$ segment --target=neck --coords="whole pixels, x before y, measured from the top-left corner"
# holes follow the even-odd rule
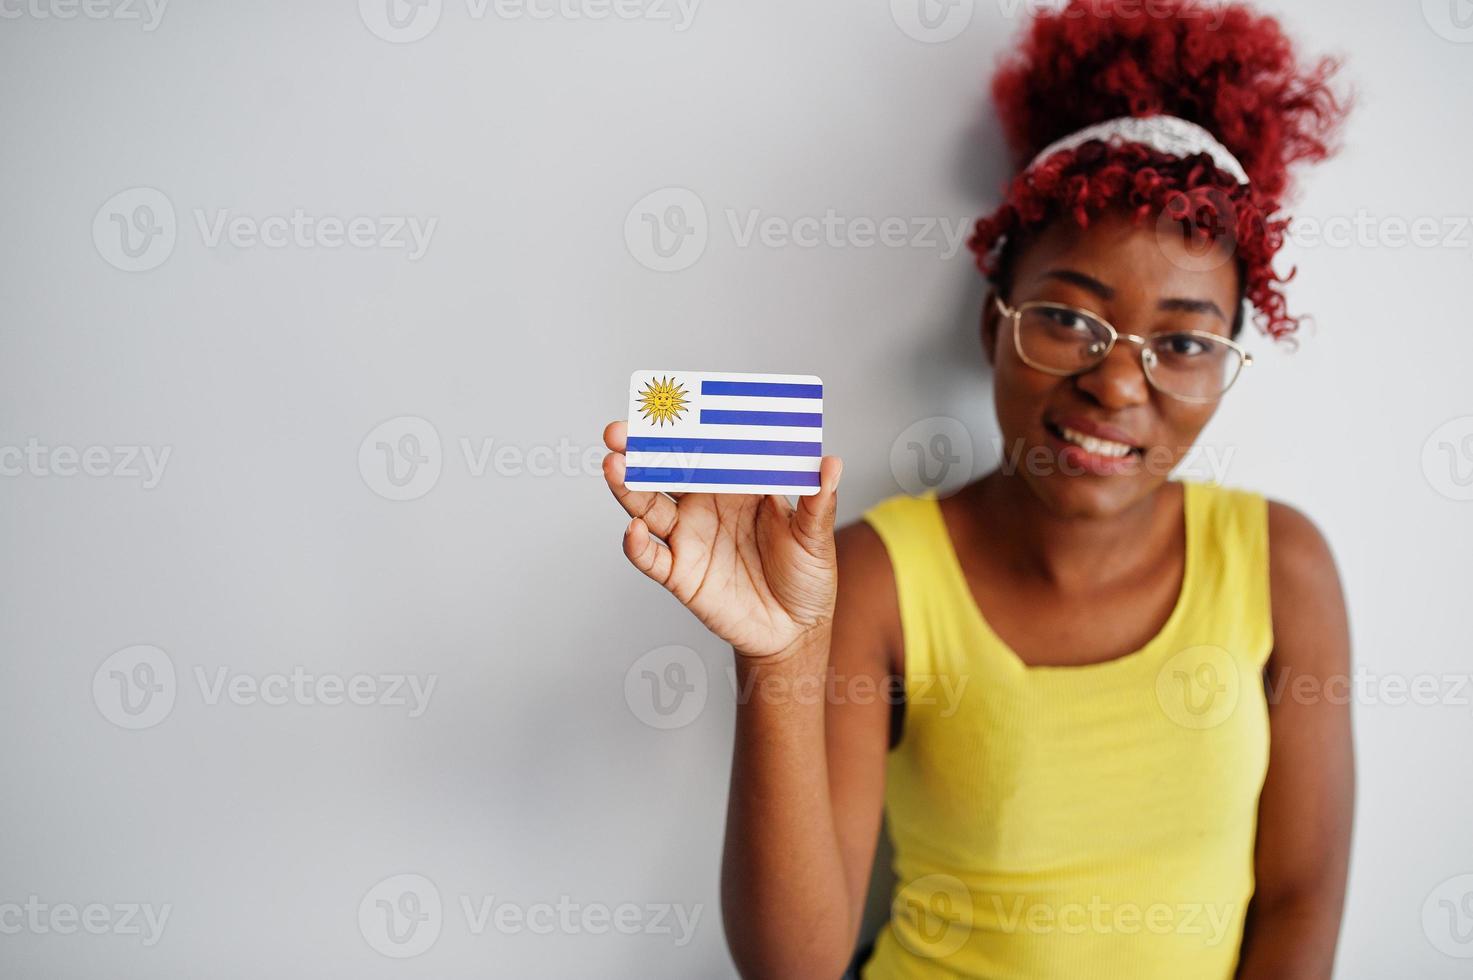
[[[1104,516],[1071,516],[1052,511],[1033,491],[1022,476],[996,470],[977,483],[968,515],[992,551],[1001,551],[1008,565],[1016,571],[1067,591],[1090,589],[1133,572],[1160,554],[1162,533],[1174,533],[1167,516],[1175,512],[1170,484],[1159,488],[1120,512]]]

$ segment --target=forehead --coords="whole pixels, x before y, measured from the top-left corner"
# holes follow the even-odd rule
[[[1137,223],[1125,212],[1110,210],[1092,218],[1089,228],[1080,228],[1072,218],[1057,219],[1024,242],[1015,260],[1012,279],[1014,288],[1038,284],[1050,269],[1067,268],[1089,275],[1115,290],[1118,301],[1154,303],[1162,297],[1213,299],[1223,310],[1232,310],[1237,298],[1238,272],[1229,237],[1205,246],[1186,242],[1177,221],[1156,221],[1148,216]]]

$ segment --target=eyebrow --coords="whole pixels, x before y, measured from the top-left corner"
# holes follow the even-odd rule
[[[1114,299],[1115,290],[1094,277],[1076,270],[1065,268],[1054,268],[1044,273],[1042,278],[1058,280],[1078,286],[1106,300]],[[1224,322],[1228,322],[1225,314],[1215,301],[1182,297],[1169,297],[1158,301],[1158,309],[1184,312],[1212,314]]]

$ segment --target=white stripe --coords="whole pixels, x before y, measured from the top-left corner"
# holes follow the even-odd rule
[[[683,470],[694,468],[717,469],[754,469],[784,471],[815,472],[820,468],[820,458],[813,456],[787,456],[705,453],[686,453],[631,451],[626,454],[626,467],[669,467]]]
[[[627,436],[636,436],[780,440],[822,443],[822,427],[784,426],[708,423],[685,421],[658,426],[645,420],[636,414],[631,414],[628,424]]]
[[[778,397],[738,395],[699,395],[693,407],[699,410],[729,410],[822,413],[822,398]]]
[[[813,495],[819,491],[819,487],[770,486],[725,484],[719,485],[710,484],[704,485],[665,483],[631,482],[625,485],[630,490],[647,491],[721,493],[797,496]]]

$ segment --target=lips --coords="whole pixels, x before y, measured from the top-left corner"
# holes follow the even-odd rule
[[[1144,454],[1143,447],[1120,429],[1080,417],[1044,420],[1044,424],[1059,455],[1061,462],[1075,467],[1082,472],[1097,475],[1116,475],[1135,472],[1139,460]]]

